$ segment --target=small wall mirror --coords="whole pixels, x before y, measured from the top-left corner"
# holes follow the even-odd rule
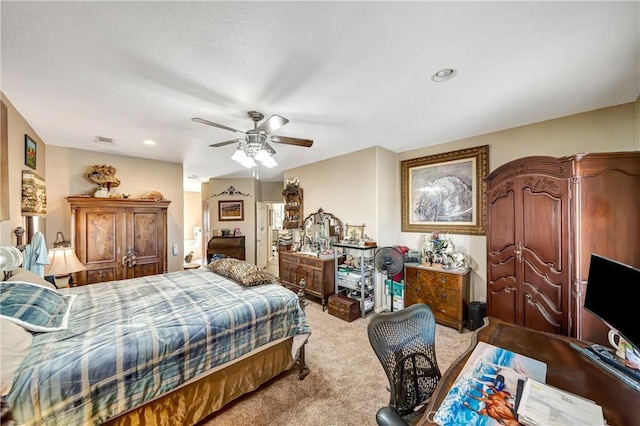
[[[342,230],[343,228],[341,220],[330,213],[325,213],[321,207],[317,212],[309,215],[304,221],[301,233],[301,251],[316,252],[321,252],[331,249],[334,243],[342,240]]]

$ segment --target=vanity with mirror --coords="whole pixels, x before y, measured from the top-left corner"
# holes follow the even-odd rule
[[[279,251],[279,264],[280,278],[283,284],[292,289],[296,290],[300,289],[300,280],[305,279],[305,294],[320,298],[324,311],[328,297],[334,293],[335,283],[335,256],[333,250],[333,244],[342,240],[342,222],[332,214],[324,212],[321,208],[317,212],[310,215],[304,220],[303,225],[299,232],[300,238],[294,245],[297,250]]]
[[[310,215],[304,220],[302,229],[300,231],[300,247],[299,252],[329,257],[333,252],[333,244],[342,241],[342,221],[330,213],[325,213],[321,207],[317,212]]]

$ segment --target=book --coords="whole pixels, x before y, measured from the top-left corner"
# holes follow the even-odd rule
[[[529,377],[524,383],[521,399],[518,401],[517,414],[518,421],[525,426],[557,425],[561,426],[605,425],[602,408],[594,402],[577,395],[535,380]]]
[[[546,364],[538,360],[479,341],[435,414],[433,421],[441,426],[464,425],[497,425],[516,426],[520,424],[517,419],[515,410],[518,382],[531,378],[540,382],[545,382],[547,368]]]

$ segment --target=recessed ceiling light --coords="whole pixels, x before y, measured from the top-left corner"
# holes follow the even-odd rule
[[[157,144],[152,140],[145,140],[144,139],[143,144],[151,146],[153,146]]]
[[[457,74],[457,70],[456,70],[452,68],[446,68],[438,71],[431,76],[431,80],[435,82],[441,82],[446,81],[452,78]]]

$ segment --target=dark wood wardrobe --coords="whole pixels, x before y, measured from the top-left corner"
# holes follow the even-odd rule
[[[71,226],[76,254],[87,269],[76,274],[76,285],[85,285],[107,281],[153,275],[167,272],[167,211],[171,201],[158,201],[142,199],[101,198],[85,197],[67,197],[71,210]]]
[[[582,308],[588,275],[590,257],[593,252],[640,268],[640,152],[618,152],[614,153],[580,154],[560,158],[541,156],[526,157],[512,161],[498,168],[487,177],[487,314],[509,322],[544,331],[571,336],[594,342],[605,343],[608,329],[603,323]]]

